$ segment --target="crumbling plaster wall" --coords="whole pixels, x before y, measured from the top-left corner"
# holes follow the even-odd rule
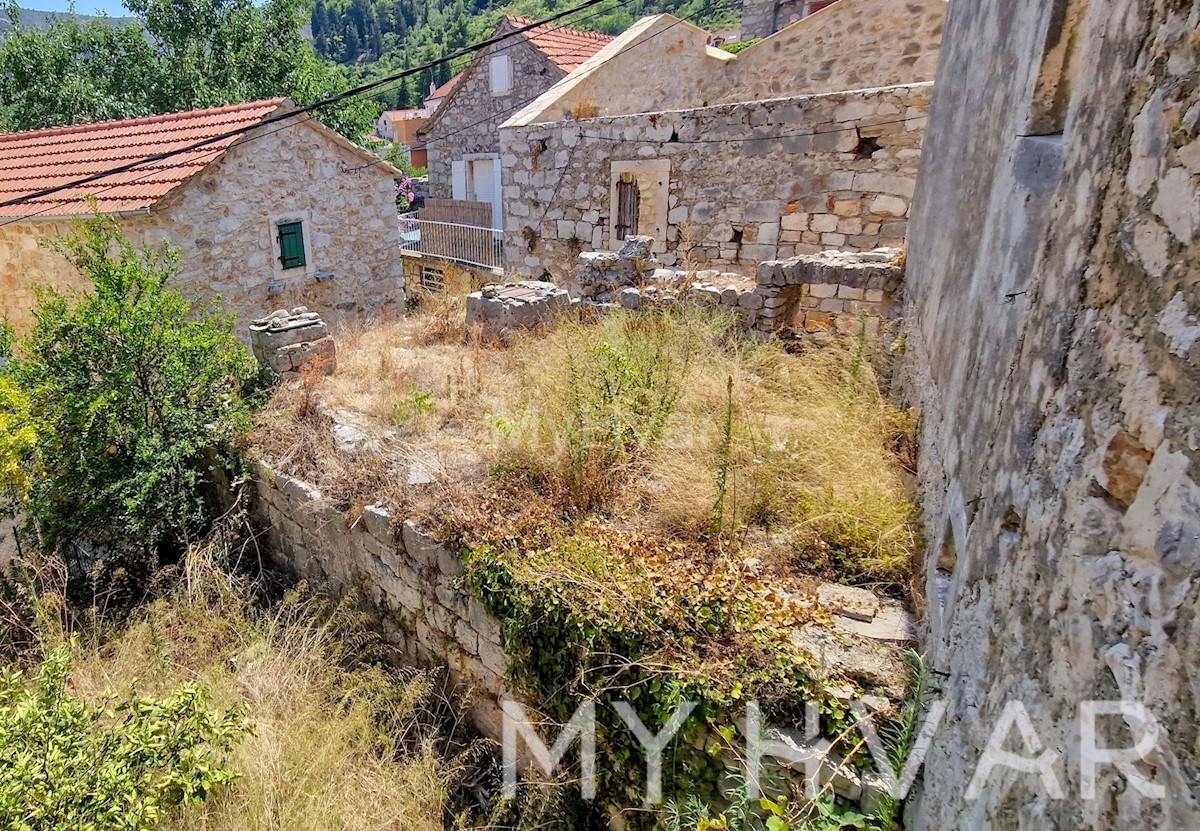
[[[569,75],[512,119],[513,125],[559,121],[580,110],[595,117],[693,108],[766,99],[900,85],[934,80],[947,0],[843,0],[734,55],[706,45],[708,32],[668,14],[643,19],[578,71]],[[647,72],[647,62],[653,62],[654,72]]]
[[[948,710],[925,762],[924,795],[911,806],[915,829],[1187,829],[1200,827],[1196,799],[1200,789],[1200,433],[1200,250],[1197,246],[1200,100],[1200,5],[1180,1],[986,0],[952,4],[925,148],[926,158],[915,200],[908,260],[910,390],[923,413],[921,477],[928,541],[928,662]],[[1140,772],[1166,789],[1166,800],[1145,797],[1110,765],[1099,768],[1096,799],[1084,799],[1081,787],[1080,702],[1091,699],[1139,701],[1156,717],[1166,734]],[[1055,800],[1035,776],[999,767],[977,799],[966,795],[981,754],[1007,703],[1024,705],[1043,749],[1058,753],[1053,769],[1065,797]],[[1101,745],[1130,748],[1133,737],[1118,717],[1097,724]],[[1058,100],[1059,136],[1040,102]],[[1006,747],[1034,757],[1013,730]]]
[[[240,318],[239,333],[253,320],[282,307],[308,306],[331,323],[384,313],[388,309],[404,310],[404,278],[392,175],[309,126],[299,124],[287,129],[263,128],[248,135],[247,143],[236,144],[215,162],[154,206],[149,214],[121,217],[120,228],[134,244],[158,247],[167,241],[180,252],[178,276],[169,284],[190,299],[204,303],[217,297]],[[36,285],[49,285],[60,291],[86,289],[90,283],[59,253],[46,245],[56,237],[77,234],[77,223],[69,221],[29,220],[0,227],[0,316],[7,315],[19,332],[31,326]],[[275,221],[302,218],[309,256],[308,267],[281,271],[274,249]]]
[[[611,179],[614,163],[669,161],[669,188],[665,199],[666,229],[653,250],[661,264],[721,269],[751,275],[758,263],[829,249],[863,251],[903,245],[910,197],[914,189],[931,84],[764,101],[680,111],[502,128],[505,213],[505,261],[512,274],[537,278],[547,271],[558,280],[569,280],[581,251],[614,248]]]

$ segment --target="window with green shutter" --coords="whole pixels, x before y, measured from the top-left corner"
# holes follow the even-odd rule
[[[299,267],[304,267],[306,263],[302,221],[278,223],[278,238],[280,254],[280,261],[284,270]]]

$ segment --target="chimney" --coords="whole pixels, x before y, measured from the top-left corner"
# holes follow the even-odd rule
[[[437,88],[437,85],[433,82],[430,83],[430,88],[429,92],[431,96],[433,95]]]

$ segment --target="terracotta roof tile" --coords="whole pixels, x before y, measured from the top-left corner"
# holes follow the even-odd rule
[[[0,134],[0,202],[32,194],[153,155],[174,150],[258,122],[279,108],[285,99],[275,99],[119,121]],[[89,210],[84,198],[93,194],[101,211],[126,211],[149,207],[223,154],[240,136],[218,140],[203,148],[100,179],[86,185],[9,207],[0,207],[0,217],[78,215]]]
[[[534,45],[568,74],[614,39],[612,36],[557,26],[553,24],[543,24],[524,33]],[[509,15],[507,19],[514,27],[524,27],[536,22],[531,19]]]
[[[443,84],[437,88],[428,96],[423,100],[426,102],[443,98],[448,95],[464,74],[460,72]]]

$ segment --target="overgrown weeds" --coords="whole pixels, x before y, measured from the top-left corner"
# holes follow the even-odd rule
[[[203,804],[167,811],[160,827],[181,830],[311,829],[315,831],[358,829],[442,830],[451,810],[450,791],[458,771],[457,711],[439,675],[394,667],[386,660],[390,651],[350,599],[334,604],[300,586],[272,604],[263,605],[248,583],[223,568],[221,547],[194,549],[184,564],[185,573],[172,589],[119,625],[89,624],[70,651],[73,666],[68,689],[85,702],[100,702],[109,694],[165,695],[185,684],[204,691],[215,711],[241,710],[254,731],[230,753],[229,767],[238,777],[231,786],[214,790]],[[30,593],[43,608],[40,619],[27,627],[38,634],[38,648],[26,660],[63,649],[74,623],[66,620],[49,585]]]

